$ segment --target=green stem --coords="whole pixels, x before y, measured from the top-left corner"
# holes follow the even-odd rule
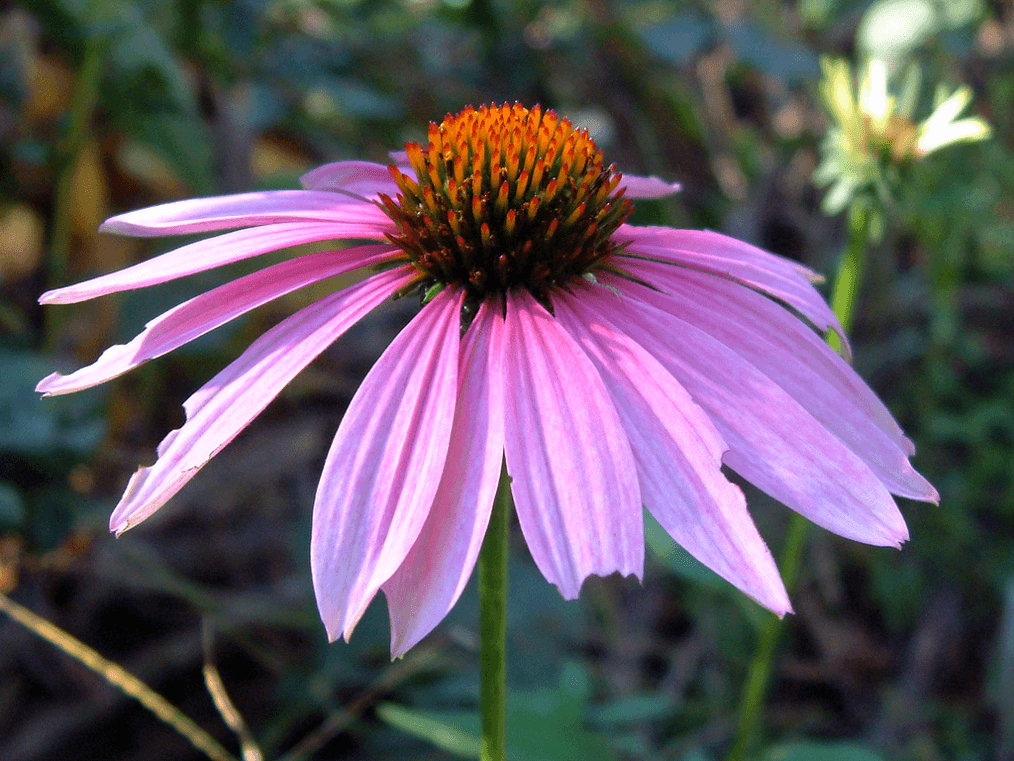
[[[769,614],[760,632],[757,649],[750,666],[740,701],[738,721],[733,745],[727,757],[727,761],[745,761],[756,747],[761,727],[764,705],[770,684],[775,654],[786,620]],[[849,235],[836,276],[831,302],[835,314],[844,331],[848,332],[852,324],[855,304],[864,268],[868,234],[868,218],[866,210],[853,203],[849,217]],[[797,582],[809,524],[807,520],[797,513],[792,513],[782,553],[780,567],[785,586],[791,595]],[[833,331],[827,338],[830,345],[840,352],[841,341]]]
[[[850,332],[853,320],[854,308],[864,269],[868,236],[868,211],[859,204],[854,204],[850,210],[849,221],[849,235],[836,277],[832,297],[832,308],[846,334]],[[835,349],[840,351],[840,341],[836,333],[831,333],[827,340]]]
[[[764,704],[769,687],[776,649],[784,626],[784,619],[770,614],[765,617],[759,636],[757,648],[750,666],[740,701],[739,715],[734,743],[726,761],[744,761],[755,747],[760,733]],[[791,517],[780,564],[783,580],[790,594],[794,587],[806,539],[808,524],[805,518],[794,512]]]
[[[480,605],[480,667],[481,671],[480,700],[482,729],[481,742],[481,761],[506,761],[506,608],[508,581],[508,557],[509,521],[513,505],[510,489],[510,479],[504,466],[502,471],[490,521],[478,560],[479,599]]]

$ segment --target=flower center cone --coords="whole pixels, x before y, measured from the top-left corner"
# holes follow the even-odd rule
[[[629,217],[632,207],[619,186],[622,174],[604,163],[602,153],[587,133],[553,111],[515,106],[468,108],[429,127],[428,144],[406,143],[407,158],[415,172],[414,179],[392,164],[388,169],[401,190],[396,200],[382,194],[381,205],[397,226],[398,234],[388,235],[435,284],[464,286],[470,304],[522,287],[547,306],[549,291],[587,273],[617,248],[609,237]]]

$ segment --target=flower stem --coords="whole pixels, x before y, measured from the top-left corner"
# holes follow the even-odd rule
[[[853,320],[854,308],[864,269],[868,237],[869,213],[865,206],[854,203],[850,210],[849,221],[849,235],[836,276],[832,297],[832,308],[845,333],[850,332]],[[840,341],[836,333],[831,333],[827,340],[836,350],[840,350]]]
[[[785,623],[785,619],[768,614],[759,635],[758,646],[750,666],[740,701],[738,722],[733,745],[727,757],[727,761],[745,761],[756,747],[762,723],[764,704],[769,689],[774,657]],[[849,216],[849,234],[836,276],[831,301],[834,312],[845,333],[849,331],[864,268],[868,236],[868,213],[864,206],[853,202]],[[781,558],[780,567],[786,589],[792,594],[797,582],[809,524],[807,520],[797,513],[792,513]],[[841,342],[837,334],[831,332],[827,340],[832,347],[840,352]]]
[[[513,505],[510,488],[510,479],[503,465],[490,521],[478,560],[479,599],[480,607],[480,654],[481,761],[506,761],[506,609],[508,578],[508,555],[509,521]]]

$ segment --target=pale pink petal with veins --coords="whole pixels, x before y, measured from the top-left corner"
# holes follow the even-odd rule
[[[305,244],[349,238],[382,238],[382,235],[365,235],[366,230],[357,223],[342,224],[324,223],[286,223],[239,230],[190,244],[123,269],[76,284],[44,293],[39,299],[42,304],[62,304],[80,302],[108,294],[160,284],[278,250]],[[356,256],[358,249],[352,248],[346,256]]]
[[[586,351],[609,390],[633,449],[644,505],[675,540],[694,557],[779,616],[792,609],[773,558],[750,517],[742,491],[721,473],[721,458],[728,448],[709,418],[680,385],[649,353],[602,316],[620,305],[615,294],[589,285],[576,285],[573,294],[554,299],[557,318]]]
[[[346,411],[324,465],[314,504],[311,543],[311,569],[318,606],[330,638],[348,637],[374,595],[404,561],[429,514],[446,461],[456,403],[459,347],[459,315],[463,293],[458,289],[445,289],[404,328],[369,372]]]
[[[502,366],[504,347],[504,323],[500,305],[484,303],[464,338],[459,365],[457,401],[446,463],[429,516],[404,562],[382,588],[388,600],[392,633],[392,657],[400,657],[440,623],[459,598],[474,568],[489,520],[502,466],[504,445],[504,398]]]
[[[383,239],[384,230],[391,230],[389,218],[372,203],[325,191],[292,190],[288,191],[267,191],[178,201],[126,213],[110,218],[99,228],[105,232],[142,237],[204,232],[259,225],[293,222],[315,222],[349,225],[354,232],[335,237]]]
[[[614,573],[642,575],[644,546],[641,500],[633,454],[621,421],[599,375],[583,351],[547,310],[524,291],[508,294],[506,317],[507,350],[504,365],[506,396],[506,459],[519,521],[535,563],[549,581],[557,586],[566,599],[576,599],[586,576]]]
[[[324,298],[292,315],[262,335],[240,356],[183,403],[188,418],[183,427],[170,433],[158,447],[158,458],[154,465],[140,469],[130,478],[126,491],[110,517],[110,529],[118,534],[146,519],[176,493],[247,426],[299,372],[363,316],[416,277],[412,269],[404,267],[377,275],[358,285]]]
[[[221,326],[255,308],[300,288],[355,269],[391,260],[394,253],[388,245],[377,245],[306,255],[277,264],[238,279],[195,297],[172,309],[148,323],[145,330],[129,343],[108,348],[93,364],[65,376],[55,373],[42,380],[35,390],[46,395],[65,394],[98,385],[119,376],[152,359],[163,355]]]

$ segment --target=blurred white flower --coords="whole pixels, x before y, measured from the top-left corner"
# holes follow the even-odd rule
[[[942,87],[938,88],[934,111],[921,124],[913,118],[920,88],[920,70],[915,64],[905,69],[896,93],[890,88],[887,62],[879,58],[871,58],[856,85],[848,62],[826,58],[821,62],[824,75],[820,85],[821,94],[834,121],[821,146],[822,160],[814,174],[815,184],[829,188],[822,205],[825,214],[834,215],[845,209],[860,192],[868,189],[885,201],[898,181],[898,169],[952,143],[982,140],[990,136],[991,127],[980,117],[958,118],[971,101],[971,89],[964,85],[948,96]]]

